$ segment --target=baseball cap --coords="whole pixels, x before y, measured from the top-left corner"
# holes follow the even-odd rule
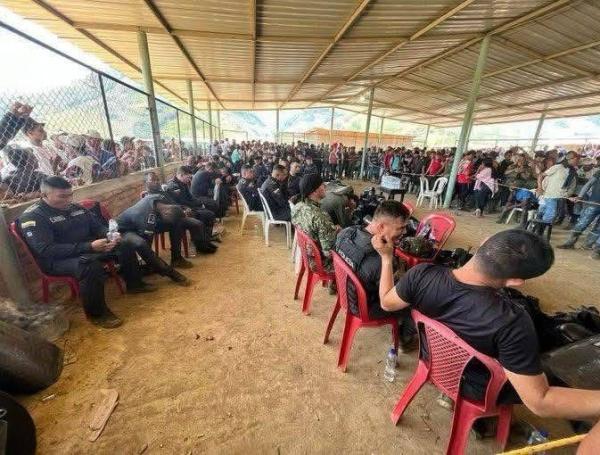
[[[43,127],[46,123],[38,122],[29,116],[25,121],[22,127],[22,131],[25,133],[29,132],[36,128],[36,127],[41,126]]]

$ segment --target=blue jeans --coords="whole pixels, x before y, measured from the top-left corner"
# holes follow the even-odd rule
[[[595,224],[591,231],[590,231],[586,237],[584,244],[587,247],[596,249],[600,251],[600,216],[596,220]]]
[[[547,224],[552,224],[557,214],[558,204],[561,198],[545,198],[542,205],[540,205],[539,210],[537,215],[537,219],[542,221]]]
[[[580,234],[584,232],[594,221],[600,214],[600,206],[586,205],[584,203],[584,207],[580,214],[579,219],[573,229],[573,233]]]

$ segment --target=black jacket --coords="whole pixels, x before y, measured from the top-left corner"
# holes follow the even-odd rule
[[[0,150],[4,148],[9,141],[14,138],[25,122],[26,118],[17,116],[10,112],[7,112],[0,120]]]
[[[276,220],[291,221],[291,212],[286,192],[285,186],[272,177],[269,177],[262,185],[261,190],[268,204],[273,216]]]
[[[135,204],[124,211],[116,218],[119,225],[119,231],[124,232],[134,232],[147,239],[151,239],[156,232],[159,232],[158,219],[155,206],[157,202],[162,202],[166,204],[171,204],[172,202],[162,194],[159,193],[155,194],[148,194]]]
[[[250,210],[255,211],[262,211],[263,209],[262,205],[256,184],[256,182],[241,178],[237,185],[237,189],[241,194],[248,205]]]
[[[300,193],[300,189],[299,186],[301,178],[301,176],[299,175],[291,175],[288,177],[287,186],[287,194],[288,198],[292,198]]]
[[[186,207],[195,208],[202,208],[203,206],[202,202],[194,197],[191,193],[189,187],[175,177],[167,183],[167,192],[170,197],[178,204]]]
[[[217,173],[204,170],[199,170],[194,176],[191,183],[191,193],[195,198],[204,197],[212,197],[215,183],[215,179],[221,175]]]
[[[27,208],[18,221],[18,225],[25,240],[34,255],[40,262],[42,269],[50,272],[54,261],[59,260],[78,257],[84,254],[90,254],[94,253],[91,247],[92,241],[105,237],[107,233],[107,228],[101,224],[93,214],[81,206],[73,203],[67,210],[61,210],[50,207],[46,202],[40,200]]]

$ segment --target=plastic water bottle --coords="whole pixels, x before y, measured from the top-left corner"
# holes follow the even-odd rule
[[[528,440],[528,445],[537,445],[543,443],[548,442],[549,435],[547,431],[542,429],[533,429],[530,434]],[[537,452],[542,455],[547,454],[544,450],[543,452]]]
[[[397,354],[396,349],[392,347],[388,352],[386,358],[384,374],[384,379],[389,382],[394,382],[396,375]]]
[[[107,239],[109,242],[116,241],[120,236],[119,232],[118,231],[118,224],[116,220],[114,219],[110,219],[108,225]]]

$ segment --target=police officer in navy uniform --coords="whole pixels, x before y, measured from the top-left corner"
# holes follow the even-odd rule
[[[274,165],[271,176],[263,183],[261,190],[267,202],[271,212],[275,220],[291,221],[291,212],[288,200],[286,184],[287,176],[287,171],[285,167],[281,165]]]
[[[241,177],[236,187],[248,205],[248,208],[252,211],[263,211],[263,208],[258,191],[253,168],[247,165],[243,165],[241,169]]]
[[[111,328],[119,326],[123,323],[108,307],[105,302],[104,285],[106,278],[103,261],[116,259],[120,265],[121,273],[126,282],[128,293],[152,292],[157,288],[143,282],[135,251],[129,244],[107,239],[108,229],[100,223],[94,215],[84,208],[72,202],[73,196],[71,184],[61,177],[52,176],[44,180],[41,186],[42,198],[27,209],[19,220],[19,227],[25,240],[43,271],[48,274],[75,277],[79,282],[80,294],[86,315],[91,322],[102,327]]]
[[[200,214],[199,219],[212,229],[215,221],[216,215],[219,209],[218,203],[208,196],[201,199],[193,196],[190,190],[191,182],[196,170],[189,166],[180,166],[177,170],[175,175],[171,180],[167,182],[167,191],[174,200],[180,205],[192,208]]]

